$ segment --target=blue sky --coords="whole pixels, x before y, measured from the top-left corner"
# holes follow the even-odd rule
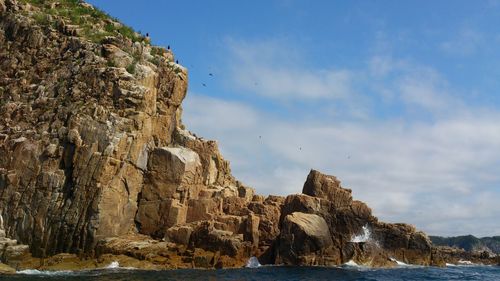
[[[302,1],[296,0],[250,1],[130,1],[91,0],[90,2],[143,33],[149,32],[155,45],[171,46],[179,62],[189,69],[190,84],[184,107],[183,121],[191,131],[206,138],[216,139],[226,159],[230,160],[234,175],[263,194],[280,194],[299,193],[310,168],[338,176],[345,186],[353,189],[354,196],[368,203],[376,215],[385,221],[411,223],[430,234],[443,235],[474,234],[479,236],[500,235],[500,172],[500,25],[500,1]]]

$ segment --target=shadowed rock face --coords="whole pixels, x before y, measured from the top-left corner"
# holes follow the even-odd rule
[[[17,268],[64,268],[101,266],[103,262],[114,257],[133,266],[146,268],[237,267],[244,265],[250,256],[257,256],[261,263],[300,265],[338,265],[351,260],[371,266],[392,266],[392,258],[408,263],[429,264],[444,261],[439,249],[432,248],[426,235],[405,224],[386,224],[377,221],[366,204],[352,199],[351,190],[343,188],[337,178],[312,170],[303,186],[303,194],[264,197],[235,179],[226,160],[220,154],[216,142],[201,139],[187,131],[181,121],[181,104],[186,95],[188,83],[187,69],[175,63],[172,51],[152,46],[145,40],[136,42],[116,32],[96,43],[85,36],[80,27],[68,23],[68,19],[46,11],[70,4],[81,10],[94,11],[89,4],[65,0],[28,4],[24,1],[0,0],[0,152],[0,211],[4,224],[0,229],[1,260]],[[122,25],[108,18],[96,18],[92,27],[98,30]],[[54,255],[47,266],[38,258]],[[93,263],[80,260],[81,256],[98,258]],[[352,239],[368,230],[372,232],[363,239]],[[40,22],[40,15],[49,22]]]
[[[431,243],[424,233],[416,231],[414,227],[403,224],[388,224],[379,222],[371,213],[371,209],[362,202],[352,200],[351,190],[343,188],[338,180],[332,176],[325,175],[312,169],[304,185],[303,194],[288,195],[282,208],[281,219],[281,231],[277,244],[277,262],[287,264],[330,265],[338,265],[352,260],[360,264],[371,266],[391,266],[395,265],[394,259],[407,263],[426,265],[431,264]],[[364,234],[361,240],[352,238]]]

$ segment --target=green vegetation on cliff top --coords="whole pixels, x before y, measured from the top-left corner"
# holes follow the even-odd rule
[[[39,9],[30,14],[35,21],[41,25],[50,25],[55,28],[59,19],[63,20],[66,24],[76,26],[79,35],[93,42],[98,43],[107,36],[115,36],[119,34],[135,42],[145,41],[145,37],[140,34],[129,27],[121,23],[115,18],[96,8],[79,0],[20,0],[20,1],[31,5]]]

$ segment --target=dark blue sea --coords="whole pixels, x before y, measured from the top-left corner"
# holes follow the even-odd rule
[[[391,269],[373,269],[354,267],[339,267],[335,268],[315,267],[301,267],[265,266],[257,268],[228,269],[220,270],[184,270],[150,271],[122,269],[109,269],[74,272],[47,272],[25,271],[25,274],[18,274],[10,276],[0,276],[0,280],[41,280],[45,281],[58,280],[98,280],[103,281],[134,280],[148,280],[177,281],[196,280],[219,281],[258,281],[295,280],[299,281],[320,280],[364,280],[368,281],[383,280],[500,280],[500,266],[456,266],[443,268],[427,267],[402,267]]]

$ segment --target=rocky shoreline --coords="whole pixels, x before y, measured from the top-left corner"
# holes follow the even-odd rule
[[[2,227],[0,231],[1,271],[6,273],[24,269],[69,270],[102,268],[114,262],[126,267],[149,269],[242,267],[253,255],[263,264],[335,266],[352,261],[369,267],[393,267],[400,261],[408,264],[442,266],[465,259],[486,264],[498,264],[498,258],[465,253],[454,249],[434,247],[426,234],[407,224],[380,223],[365,203],[353,199],[350,190],[343,187],[337,178],[311,170],[300,193],[287,196],[261,196],[232,176],[229,164],[220,154],[216,142],[202,139],[189,132],[182,123],[182,102],[186,95],[188,84],[188,69],[176,63],[171,50],[149,45],[149,38],[142,36],[84,2],[66,0],[56,1],[0,0],[0,182],[0,204]]]

